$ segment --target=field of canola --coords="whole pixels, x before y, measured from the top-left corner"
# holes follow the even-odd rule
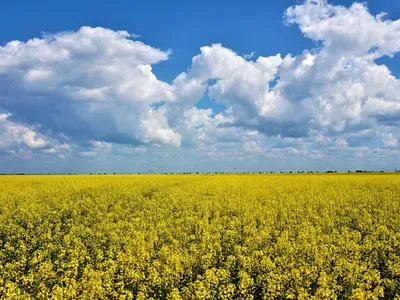
[[[0,299],[310,299],[400,299],[400,174],[356,174],[308,175],[143,175],[121,176],[117,175],[95,176],[0,176]]]

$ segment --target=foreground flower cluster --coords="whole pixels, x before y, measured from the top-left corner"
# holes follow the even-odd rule
[[[7,299],[134,299],[392,299],[400,296],[400,176],[393,174],[365,174],[335,175],[214,175],[60,176],[0,177],[0,297]]]

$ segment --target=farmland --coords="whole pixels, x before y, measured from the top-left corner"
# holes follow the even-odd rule
[[[389,299],[400,298],[400,174],[350,174],[258,175],[150,175],[4,176],[0,177],[0,297],[6,299],[134,299]]]

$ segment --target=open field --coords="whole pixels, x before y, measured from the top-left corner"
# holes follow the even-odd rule
[[[330,175],[202,175],[6,176],[0,177],[0,297],[7,299],[76,299],[150,299],[357,299],[400,298],[400,174],[334,174]]]

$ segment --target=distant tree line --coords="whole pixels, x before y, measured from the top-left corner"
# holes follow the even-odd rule
[[[91,175],[130,175],[134,174],[139,175],[192,175],[215,175],[220,174],[218,175],[229,174],[296,174],[294,173],[301,174],[319,174],[319,171],[301,171],[293,172],[295,171],[282,172],[284,171],[276,172],[264,172],[260,171],[258,172],[173,172],[167,173],[169,172],[157,173],[114,173],[116,172],[110,173],[94,173],[92,172],[88,174]],[[73,173],[32,173],[26,174],[28,173],[0,173],[0,175],[42,175],[81,175],[83,174]],[[381,171],[365,170],[356,170],[354,171],[348,170],[347,173],[382,173],[386,172],[382,170]],[[339,173],[335,170],[329,170],[321,173],[333,174],[331,173]],[[399,173],[400,170],[396,169],[393,171]]]

